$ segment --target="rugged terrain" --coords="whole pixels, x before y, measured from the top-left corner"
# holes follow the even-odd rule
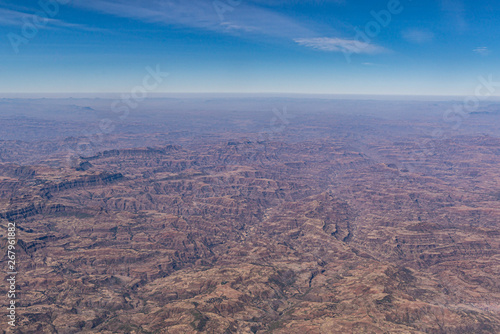
[[[455,132],[438,138],[420,133],[414,129],[435,129],[436,125],[424,119],[408,125],[406,120],[319,114],[302,114],[264,133],[221,129],[213,119],[208,133],[198,136],[178,131],[127,133],[117,132],[106,136],[105,144],[115,148],[92,149],[93,155],[74,155],[76,137],[26,142],[9,140],[0,143],[0,216],[2,223],[1,249],[7,249],[6,222],[15,221],[18,227],[18,254],[19,323],[13,333],[409,333],[500,333],[500,187],[500,139],[485,133]],[[472,120],[473,126],[489,120]]]

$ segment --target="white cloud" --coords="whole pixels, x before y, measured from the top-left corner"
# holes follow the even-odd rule
[[[48,29],[56,27],[61,28],[76,29],[92,31],[100,31],[101,29],[91,27],[81,24],[72,23],[53,18],[43,17],[37,15],[24,12],[16,10],[12,10],[4,8],[0,8],[0,26],[18,26],[20,29],[27,22],[31,24],[35,24],[37,29]]]
[[[449,21],[451,27],[456,30],[463,32],[468,29],[468,23],[466,19],[467,15],[467,11],[463,0],[441,0],[441,6],[443,11],[445,15],[446,20]]]
[[[315,34],[310,28],[298,21],[269,9],[256,6],[244,1],[230,5],[215,5],[220,2],[205,0],[150,0],[141,2],[130,0],[73,0],[70,5],[121,17],[130,18],[140,21],[161,24],[196,28],[232,34],[247,33],[283,38],[292,38],[292,36],[309,36]]]
[[[293,40],[300,45],[319,50],[335,52],[343,52],[351,54],[373,54],[385,52],[386,48],[369,43],[349,39],[318,37],[311,37],[321,34],[335,35],[340,34],[334,28],[321,25],[311,21],[302,21],[290,16],[282,14],[264,6],[257,6],[262,0],[256,0],[236,2],[231,6],[225,7],[223,15],[214,6],[214,1],[208,0],[192,0],[188,2],[184,0],[150,0],[146,1],[126,0],[73,0],[70,5],[120,17],[129,18],[145,22],[203,29],[217,32],[250,37],[265,36],[269,38],[276,38]],[[344,0],[330,0],[330,2],[341,4]],[[284,2],[280,0],[274,0],[270,3],[277,4]]]
[[[356,54],[373,54],[382,53],[388,50],[384,48],[370,43],[361,42],[356,40],[336,38],[321,37],[319,38],[299,38],[294,40],[297,44],[319,50],[333,52],[353,53]]]
[[[434,33],[430,31],[425,29],[420,29],[415,28],[411,29],[408,29],[402,32],[402,37],[409,42],[414,43],[421,44],[425,43],[430,42],[434,39]]]
[[[367,67],[387,67],[387,65],[383,64],[368,62],[364,62],[360,64]]]
[[[490,51],[488,47],[478,47],[474,49],[473,48],[473,52],[477,53],[483,56],[485,56],[489,55]]]

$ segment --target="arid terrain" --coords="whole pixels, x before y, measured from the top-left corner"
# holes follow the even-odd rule
[[[84,101],[58,102],[62,110],[71,103],[75,116],[63,119],[44,113],[46,101],[25,102],[26,115],[3,115],[0,131],[0,186],[1,250],[7,250],[7,224],[14,221],[18,229],[18,322],[13,333],[312,333],[402,333],[459,334],[500,333],[500,145],[497,105],[489,105],[454,128],[441,120],[449,102],[317,101],[273,101],[260,102],[244,101],[244,111],[235,110],[232,103],[205,102],[208,112],[195,110],[181,101],[157,101],[126,119],[114,121],[114,128],[89,138],[80,129],[98,129],[106,115],[105,103]],[[2,100],[4,110],[16,110],[15,100]],[[170,106],[165,113],[157,107],[163,103]],[[2,310],[6,310],[6,298],[1,299]],[[2,284],[2,296],[9,289]]]

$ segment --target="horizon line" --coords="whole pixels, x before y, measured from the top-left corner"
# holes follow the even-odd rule
[[[160,93],[149,93],[145,100],[150,99],[157,98],[178,96],[187,97],[206,97],[210,96],[231,97],[286,97],[290,98],[299,97],[324,98],[359,97],[364,98],[456,98],[466,98],[466,95],[444,94],[381,94],[359,93],[301,93],[291,92],[287,93],[279,92],[189,92],[162,92]],[[79,92],[65,93],[43,92],[13,93],[8,93],[0,92],[0,99],[46,99],[68,99],[73,98],[78,99],[101,98],[115,98],[124,94],[130,94],[130,92],[104,92],[100,93],[90,92]],[[500,95],[493,95],[487,99],[493,99],[500,98]]]

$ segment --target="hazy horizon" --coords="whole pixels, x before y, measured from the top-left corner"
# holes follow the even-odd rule
[[[223,93],[197,92],[187,93],[179,92],[177,93],[148,93],[144,100],[160,99],[193,98],[191,99],[210,98],[221,98],[225,99],[246,98],[281,98],[296,99],[303,98],[333,100],[368,100],[372,99],[377,100],[395,100],[410,101],[413,99],[419,101],[458,101],[470,97],[465,95],[419,95],[375,94],[347,94],[283,93]],[[130,94],[130,92],[122,91],[124,92],[86,93],[4,93],[0,93],[0,99],[29,99],[33,100],[38,99],[108,99],[110,100],[120,98],[124,95]],[[498,96],[491,96],[482,98],[483,101],[500,101],[500,95]]]

